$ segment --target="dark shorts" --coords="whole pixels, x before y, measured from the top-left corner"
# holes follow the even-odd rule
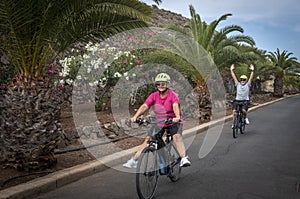
[[[169,131],[172,136],[177,133],[182,135],[183,129],[182,131],[183,124],[181,123],[175,123],[171,126],[166,127],[154,126],[153,126],[148,133],[149,136],[150,134],[150,136],[157,133],[157,132],[162,133],[166,132],[164,131]]]
[[[248,105],[249,101],[247,100],[235,100],[232,107],[232,110],[237,110],[238,107],[240,103],[244,103],[241,105],[243,107],[241,108],[247,111],[248,111]]]

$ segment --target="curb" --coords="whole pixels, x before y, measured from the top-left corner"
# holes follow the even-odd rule
[[[120,164],[128,160],[137,150],[138,146],[127,150],[126,150],[115,153],[104,157],[99,160],[90,161],[86,163],[62,170],[56,172],[33,180],[26,183],[14,186],[0,191],[0,199],[19,199],[32,198],[36,197],[40,194],[45,193],[63,186],[83,178],[105,170],[112,166]],[[232,119],[231,114],[219,120],[214,120],[183,131],[183,137],[185,138],[191,136],[196,134],[192,132],[198,131],[202,132],[203,131],[222,122],[226,122]],[[262,104],[257,105],[253,107],[249,108],[248,112],[255,110],[262,107],[282,100],[292,96],[287,96]]]

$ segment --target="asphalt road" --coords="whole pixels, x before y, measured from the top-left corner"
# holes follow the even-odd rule
[[[204,137],[204,133],[198,134],[195,138],[192,145],[187,151],[192,161],[192,166],[187,168],[183,168],[180,180],[175,183],[172,182],[164,176],[160,177],[155,199],[181,198],[186,199],[296,199],[300,198],[300,110],[300,96],[295,96],[261,108],[249,113],[250,125],[246,126],[246,131],[244,135],[240,135],[237,139],[232,139],[231,122],[225,123],[221,136],[211,153],[202,159],[198,158],[198,153]],[[109,169],[42,195],[37,198],[42,199],[94,199],[98,198],[102,199],[131,199],[138,198],[135,187],[135,176],[133,172],[119,171],[120,165],[113,169]]]

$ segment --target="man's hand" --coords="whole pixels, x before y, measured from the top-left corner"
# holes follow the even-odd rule
[[[230,67],[230,70],[234,70],[234,65],[233,63]]]
[[[254,65],[252,64],[250,64],[250,67],[249,67],[251,71],[254,71]]]

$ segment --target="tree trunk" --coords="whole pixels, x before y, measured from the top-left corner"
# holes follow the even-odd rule
[[[253,81],[251,89],[251,92],[257,94],[257,93],[261,93],[261,81],[259,79],[255,79],[257,80]]]
[[[38,170],[52,166],[56,161],[53,152],[57,145],[62,132],[60,120],[60,107],[62,103],[62,92],[54,87],[52,82],[46,78],[28,78],[18,79],[16,78],[6,91],[1,91],[0,100],[0,120],[1,124],[0,129],[0,164],[6,167],[11,167],[20,170]]]
[[[275,77],[274,82],[274,96],[278,97],[282,97],[283,95],[283,78],[281,77]]]

